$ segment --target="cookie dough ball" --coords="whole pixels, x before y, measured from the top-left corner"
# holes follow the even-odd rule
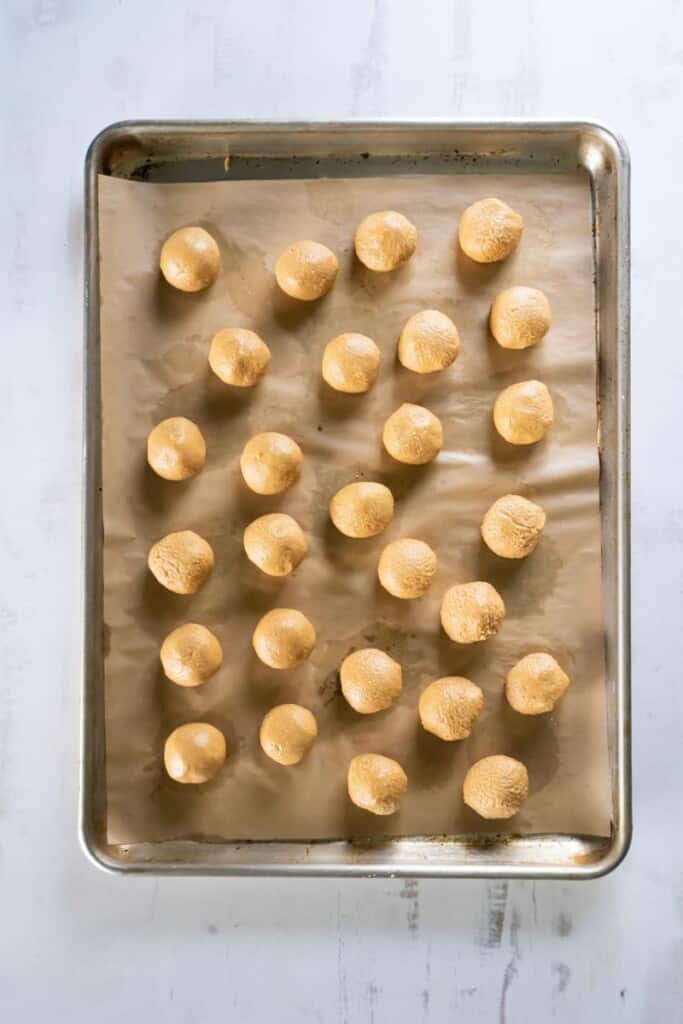
[[[346,657],[341,665],[340,676],[342,693],[349,704],[354,710],[362,714],[372,714],[389,708],[400,696],[402,687],[402,670],[400,664],[383,651],[372,648],[357,650]]]
[[[484,700],[483,693],[479,686],[464,677],[446,677],[430,683],[422,693],[419,700],[419,717],[425,730],[445,741],[454,741],[461,740],[469,736],[483,707]]]
[[[160,653],[160,657],[164,673],[169,680],[182,687],[195,687],[207,682],[220,668],[223,661],[223,654],[221,646],[215,635],[203,625],[188,623],[177,628],[170,633],[163,642]]]
[[[214,335],[210,346],[209,363],[216,376],[224,383],[239,387],[252,387],[260,381],[267,369],[271,356],[270,350],[257,333],[243,328],[225,328]]]
[[[357,482],[345,486],[338,491],[331,500],[329,509],[332,522],[341,533],[350,538],[368,538],[379,534],[390,524],[394,513],[394,501],[392,493],[385,485],[374,482]]]
[[[513,709],[522,714],[535,715],[547,713],[553,710],[556,704],[562,697],[570,684],[570,679],[551,655],[539,652],[529,654],[514,665],[507,675],[505,690],[507,699]]]
[[[416,373],[426,374],[444,370],[454,362],[459,353],[459,336],[455,324],[444,314],[436,310],[427,309],[413,315],[406,323],[400,335],[398,345],[398,357],[403,366]]]
[[[402,214],[392,210],[387,210],[371,214],[364,219],[357,228],[355,236],[355,250],[358,258],[368,269],[378,272],[386,272],[394,270],[410,259],[415,250],[417,239],[417,231],[414,225]]]
[[[378,566],[378,577],[384,589],[397,598],[406,599],[414,599],[423,596],[430,587],[437,569],[437,559],[433,550],[423,541],[410,538],[404,538],[388,544],[382,552]]]
[[[500,435],[511,444],[526,445],[535,443],[543,438],[553,423],[554,415],[553,403],[546,385],[536,380],[531,380],[512,385],[501,392],[496,399],[493,415],[495,427]]]
[[[167,589],[177,594],[194,594],[204,585],[214,566],[214,553],[207,541],[193,531],[181,531],[166,535],[151,548],[148,557],[148,567],[159,583]]]
[[[275,272],[278,285],[290,297],[305,301],[314,301],[325,295],[333,286],[338,270],[338,261],[334,253],[324,245],[310,240],[302,240],[294,243],[284,250],[277,260]]]
[[[521,238],[523,227],[523,218],[498,198],[487,198],[474,203],[466,209],[462,215],[459,226],[459,242],[464,253],[475,262],[482,263],[496,262],[508,258],[517,247]]]
[[[465,777],[463,787],[463,798],[465,803],[484,819],[505,819],[513,817],[520,809],[528,795],[528,773],[524,764],[510,757],[503,755],[494,755],[479,760],[470,767]]]
[[[546,520],[545,512],[540,506],[518,495],[509,494],[502,497],[493,503],[485,515],[481,525],[482,538],[491,551],[502,558],[519,559],[527,556],[535,549],[540,539]]]
[[[413,465],[425,464],[434,458],[439,452],[443,444],[443,430],[440,420],[426,408],[414,404],[404,403],[385,421],[383,432],[383,444],[389,455],[401,463]]]
[[[318,731],[316,719],[310,710],[296,704],[282,704],[271,709],[265,716],[260,727],[259,738],[260,744],[265,754],[280,765],[289,766],[299,763],[308,752],[316,738]]]
[[[199,784],[207,782],[219,772],[226,759],[226,743],[223,735],[216,727],[202,721],[183,725],[175,729],[167,738],[164,749],[164,762],[167,774],[178,783]]]
[[[216,242],[206,230],[197,226],[189,226],[177,230],[169,236],[163,244],[160,257],[160,269],[167,282],[176,289],[186,292],[198,292],[210,286],[216,278],[220,269],[220,253]]]
[[[489,321],[492,334],[500,346],[507,349],[520,350],[529,348],[539,343],[547,333],[551,325],[551,309],[547,298],[540,290],[523,286],[517,286],[505,290],[498,295],[492,304]]]
[[[256,654],[263,663],[274,669],[291,669],[303,663],[310,655],[315,645],[316,635],[313,625],[303,613],[293,609],[277,608],[265,614],[258,623],[253,633],[252,642]]]
[[[324,351],[322,363],[322,375],[327,384],[337,391],[350,394],[359,394],[367,392],[376,381],[380,362],[380,352],[374,341],[365,335],[354,333],[347,333],[336,336],[328,343]]]
[[[298,444],[287,435],[275,432],[266,432],[255,435],[246,443],[240,458],[240,467],[244,481],[250,489],[261,495],[271,495],[280,493],[290,487],[299,479],[303,462],[303,454]]]
[[[476,581],[452,586],[444,596],[441,607],[441,621],[445,632],[453,641],[462,644],[469,644],[486,640],[497,633],[505,617],[506,612],[504,602],[493,586],[486,582]]]
[[[206,458],[206,443],[200,430],[194,422],[183,417],[172,417],[161,422],[149,433],[147,443],[147,459],[150,466],[159,476],[167,480],[176,481],[187,480],[201,471],[204,466]]]
[[[247,526],[243,535],[244,549],[250,561],[268,575],[279,577],[287,576],[301,563],[307,552],[307,543],[305,535],[298,523],[288,514],[274,513],[259,517]]]
[[[349,765],[347,783],[349,797],[356,806],[371,813],[384,816],[396,813],[399,809],[401,799],[407,788],[407,776],[400,764],[392,759],[379,754],[365,753],[354,757]]]

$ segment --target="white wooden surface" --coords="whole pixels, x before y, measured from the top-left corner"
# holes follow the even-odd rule
[[[0,224],[3,391],[0,409],[3,484],[0,517],[0,1018],[10,1021],[110,1021],[367,1022],[610,1020],[632,1022],[682,1019],[681,723],[683,488],[679,442],[683,354],[680,328],[682,179],[683,13],[678,2],[431,0],[418,4],[401,0],[269,0],[5,0],[0,14],[1,168]],[[633,347],[635,840],[626,864],[604,880],[584,884],[293,880],[155,880],[107,877],[87,864],[75,840],[79,679],[82,165],[86,144],[104,124],[126,117],[236,117],[249,115],[316,118],[385,115],[591,117],[624,133],[633,156]]]

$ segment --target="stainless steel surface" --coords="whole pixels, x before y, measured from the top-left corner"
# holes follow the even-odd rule
[[[590,878],[615,868],[627,851],[631,834],[630,714],[629,383],[629,161],[623,142],[602,127],[587,123],[454,123],[449,122],[319,124],[249,123],[123,123],[106,128],[91,144],[86,160],[86,196],[84,534],[84,656],[80,830],[84,850],[98,865],[111,870],[184,874],[292,874]],[[593,197],[601,467],[601,492],[608,721],[613,800],[613,825],[611,838],[560,835],[502,836],[498,842],[473,836],[401,839],[376,845],[339,842],[297,843],[245,843],[177,842],[115,846],[107,844],[103,676],[100,342],[99,335],[97,177],[101,173],[152,181],[222,180],[230,160],[230,178],[345,176],[425,171],[431,173],[570,171],[583,166],[591,177]]]

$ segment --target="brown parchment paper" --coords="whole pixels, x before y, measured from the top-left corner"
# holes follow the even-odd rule
[[[601,605],[594,309],[589,185],[583,175],[421,175],[354,180],[288,180],[155,185],[103,177],[99,180],[104,474],[104,580],[108,839],[113,844],[178,838],[305,839],[498,831],[609,834],[610,812]],[[499,751],[521,758],[530,770],[530,798],[519,815],[507,823],[485,823],[463,805],[460,786],[469,763]],[[467,204],[486,195],[500,195],[525,217],[519,251],[505,263],[481,268],[458,254],[457,219]],[[416,707],[424,684],[445,674],[465,674],[483,687],[486,707],[470,740],[446,745],[420,729]],[[338,689],[338,666],[351,649],[372,644],[385,649],[403,664],[404,690],[398,705],[376,716],[360,716],[347,707]],[[541,287],[552,302],[554,325],[542,345],[526,352],[504,352],[489,337],[486,315],[497,291],[516,282]],[[440,632],[439,607],[443,593],[454,581],[491,580],[503,595],[509,613],[498,638],[461,648]],[[180,294],[166,285],[158,271],[159,244],[173,229],[192,222],[205,226],[219,241],[224,269],[213,287],[201,295]],[[216,570],[200,594],[187,598],[164,592],[145,568],[148,548],[165,533],[187,527],[208,538],[216,554]],[[205,719],[225,731],[230,755],[219,778],[199,788],[172,783],[162,771],[163,739],[179,723]],[[545,380],[555,401],[556,422],[546,441],[528,448],[508,447],[493,431],[490,412],[499,389],[528,377]],[[290,433],[306,453],[302,480],[283,496],[264,498],[249,492],[239,475],[238,454],[249,436],[264,429]],[[544,505],[547,527],[536,553],[519,563],[498,559],[482,545],[478,524],[492,500],[516,491]],[[240,535],[250,519],[276,508],[292,514],[308,533],[310,554],[290,579],[263,576],[244,556]],[[455,320],[461,335],[461,356],[446,373],[420,377],[395,362],[397,336],[406,318],[423,307],[437,307]],[[403,211],[419,228],[418,252],[408,266],[388,276],[367,272],[353,258],[354,227],[367,212],[392,207]],[[503,698],[504,675],[517,658],[537,649],[551,651],[573,678],[566,697],[553,715],[529,718],[514,714]],[[225,666],[211,682],[194,691],[175,687],[161,673],[158,650],[168,631],[190,620],[214,629],[224,647]],[[181,484],[162,481],[146,466],[146,433],[163,418],[181,414],[198,422],[208,442],[208,465],[196,480]],[[269,670],[253,655],[250,636],[260,615],[275,606],[298,607],[314,621],[319,641],[309,661],[292,673]],[[316,304],[297,303],[278,292],[272,272],[278,253],[292,240],[311,237],[338,253],[341,271],[330,295]],[[396,496],[396,518],[384,535],[364,541],[344,539],[328,521],[327,504],[338,487],[360,478],[387,482]],[[206,358],[212,333],[227,325],[250,326],[263,336],[273,352],[269,373],[255,390],[230,389],[212,377]],[[349,758],[365,750],[398,758],[410,783],[399,815],[379,819],[353,808],[345,793]],[[437,461],[425,467],[401,467],[382,452],[382,421],[404,400],[427,405],[443,421],[445,445]],[[383,353],[379,382],[366,397],[333,393],[319,377],[323,345],[342,330],[372,335]],[[430,593],[419,601],[401,602],[382,592],[375,579],[381,547],[401,535],[422,538],[436,549],[440,566]],[[285,700],[305,704],[318,716],[319,740],[300,767],[282,768],[262,755],[257,736],[262,715]]]

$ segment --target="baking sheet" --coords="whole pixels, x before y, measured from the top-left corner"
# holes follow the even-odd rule
[[[610,811],[601,604],[592,240],[588,178],[583,175],[422,175],[369,179],[153,185],[99,177],[102,360],[107,837],[112,844],[194,837],[213,839],[308,839],[501,831],[501,823],[485,823],[461,804],[460,789],[467,765],[485,754],[505,752],[526,761],[532,791],[524,810],[502,830],[609,835]],[[519,252],[501,266],[477,267],[459,255],[455,241],[458,214],[470,201],[496,193],[524,214],[525,232]],[[387,650],[404,665],[404,692],[397,706],[378,716],[358,717],[339,696],[337,668],[350,649],[373,644]],[[465,674],[482,686],[487,704],[470,740],[446,745],[422,731],[415,714],[419,692],[428,681],[444,674]],[[460,649],[440,632],[438,610],[442,594],[454,581],[488,578],[504,595],[509,614],[497,639]],[[487,309],[497,291],[517,282],[543,287],[554,309],[554,327],[537,350],[505,353],[487,335]],[[554,396],[557,422],[546,441],[530,449],[512,449],[496,438],[491,425],[491,405],[502,386],[533,376],[545,380]],[[221,244],[224,271],[209,292],[195,296],[175,293],[157,272],[160,243],[170,231],[185,223],[202,223]],[[477,527],[493,499],[513,490],[542,503],[549,519],[538,551],[521,563],[502,562],[483,548]],[[165,592],[146,571],[146,551],[165,532],[192,528],[210,540],[218,558],[213,577],[198,596],[184,597]],[[175,725],[195,719],[210,720],[225,732],[230,756],[219,778],[203,787],[181,787],[165,777],[161,759],[163,740]],[[239,474],[238,453],[250,434],[267,429],[286,431],[298,440],[307,456],[301,482],[284,495],[268,499],[248,492]],[[395,339],[407,316],[430,305],[453,317],[461,334],[461,356],[445,374],[419,378],[395,363]],[[508,666],[532,649],[551,650],[572,676],[573,685],[554,715],[528,720],[508,709],[501,688]],[[266,578],[245,559],[241,543],[242,528],[254,517],[277,508],[295,515],[309,535],[309,558],[285,581]],[[398,207],[417,224],[420,234],[416,258],[393,275],[373,275],[353,261],[352,230],[367,211]],[[181,690],[162,678],[157,649],[168,631],[185,621],[202,621],[218,634],[226,655],[222,672],[198,691]],[[321,303],[302,305],[278,292],[271,272],[280,249],[297,237],[315,237],[338,252],[341,267],[335,288]],[[198,421],[208,442],[207,468],[186,485],[161,481],[145,466],[145,435],[162,417],[182,414]],[[386,481],[398,498],[394,524],[379,538],[355,542],[339,536],[326,517],[328,499],[342,484],[361,478]],[[275,672],[258,662],[250,645],[257,618],[273,606],[299,606],[317,626],[318,644],[307,664],[292,672]],[[401,760],[410,778],[400,814],[379,820],[350,806],[345,791],[346,767],[354,752],[379,751]],[[208,370],[207,352],[212,333],[226,325],[250,326],[266,338],[273,355],[269,373],[257,389],[243,394],[220,384]],[[444,423],[445,446],[438,460],[426,467],[400,467],[383,453],[380,440],[382,420],[404,400],[427,404]],[[373,336],[384,354],[378,383],[368,396],[339,396],[320,382],[320,358],[327,339],[349,329]],[[376,585],[376,564],[382,545],[399,536],[418,536],[436,548],[440,568],[430,593],[418,602],[398,602]],[[258,725],[267,708],[284,701],[300,701],[318,716],[320,738],[302,765],[286,770],[269,761],[258,747]]]

